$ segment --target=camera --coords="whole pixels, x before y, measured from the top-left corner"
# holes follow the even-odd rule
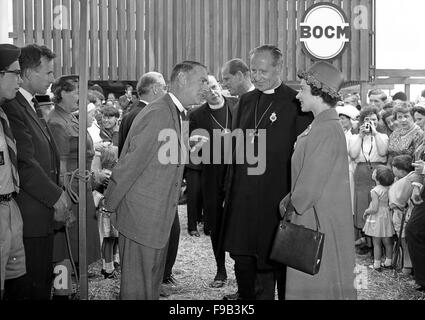
[[[364,128],[365,126],[365,130],[369,132],[371,131],[371,124],[368,122],[366,122]]]

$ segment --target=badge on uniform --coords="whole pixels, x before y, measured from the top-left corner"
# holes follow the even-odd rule
[[[2,150],[0,153],[0,166],[6,165],[5,164],[4,153]]]

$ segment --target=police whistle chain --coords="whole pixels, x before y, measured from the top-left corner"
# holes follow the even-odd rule
[[[85,170],[85,174],[83,176],[79,174],[79,169],[77,169],[72,172],[68,172],[63,175],[63,185],[65,190],[74,204],[79,204],[79,197],[77,192],[73,190],[72,185],[75,179],[83,181],[87,184],[90,180],[92,174],[87,170]],[[69,228],[73,220],[71,215],[67,220],[65,224],[65,232],[67,248],[72,267],[75,275],[77,285],[76,288],[76,297],[79,293],[79,275],[75,263],[72,252],[71,244],[69,234]]]

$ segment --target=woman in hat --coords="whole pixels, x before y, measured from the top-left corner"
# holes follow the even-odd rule
[[[52,133],[59,150],[61,161],[61,178],[67,173],[67,178],[64,178],[64,183],[69,181],[71,173],[78,169],[79,131],[79,122],[73,114],[78,108],[79,91],[78,84],[78,76],[63,76],[56,80],[52,85],[53,101],[55,104],[55,108],[49,115],[47,123]],[[97,261],[100,257],[100,243],[96,218],[96,214],[92,191],[92,184],[90,180],[87,187],[87,264]],[[68,254],[63,226],[57,226],[59,227],[55,235],[54,252],[54,262],[58,262],[68,258]],[[70,227],[70,237],[73,259],[78,262],[78,220]],[[90,171],[94,155],[94,149],[92,139],[87,132],[86,168]],[[78,193],[78,181],[76,178],[71,185],[74,191]],[[78,204],[73,204],[73,210],[74,214],[78,219]]]
[[[312,112],[315,118],[313,122],[307,130],[298,137],[292,159],[292,190],[281,203],[281,212],[295,212],[292,216],[292,223],[316,230],[315,209],[320,223],[320,229],[325,235],[322,259],[319,273],[313,276],[309,275],[288,267],[286,283],[286,299],[313,299],[324,300],[347,299],[356,299],[356,290],[354,286],[354,272],[355,264],[354,241],[348,169],[346,140],[335,108],[339,99],[339,91],[343,82],[342,74],[328,62],[317,62],[306,72],[299,73],[302,87],[297,97],[304,112]]]

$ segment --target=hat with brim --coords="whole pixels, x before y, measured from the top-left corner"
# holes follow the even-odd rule
[[[298,71],[298,77],[305,80],[306,83],[319,89],[326,93],[333,98],[340,100],[343,99],[339,93],[344,81],[343,74],[335,67],[331,64],[324,61],[320,61],[315,63],[306,71]]]
[[[9,44],[0,44],[0,71],[5,71],[12,64],[19,59],[21,52],[21,50],[17,47],[13,45]]]
[[[335,108],[338,114],[339,115],[343,115],[348,117],[352,120],[354,120],[360,115],[360,111],[355,107],[349,104],[345,104],[344,106],[339,106]]]

